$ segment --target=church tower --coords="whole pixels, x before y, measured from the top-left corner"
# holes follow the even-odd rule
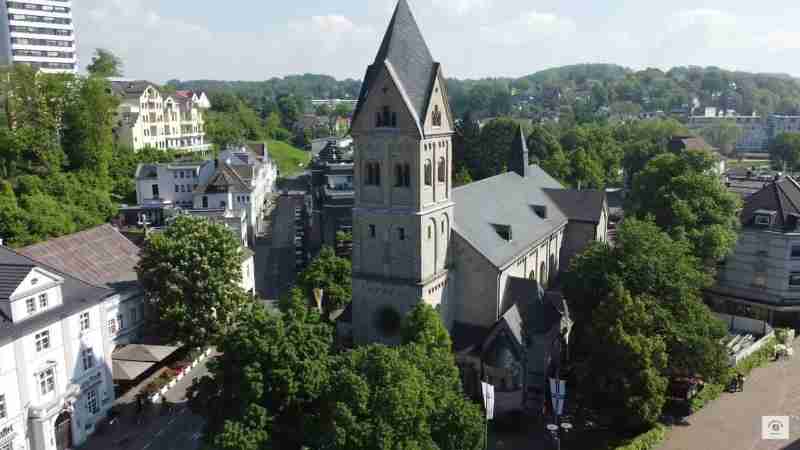
[[[391,344],[399,342],[400,321],[418,302],[423,301],[437,308],[448,326],[452,319],[448,299],[448,253],[454,205],[451,199],[451,174],[453,122],[441,67],[433,59],[406,1],[399,0],[375,60],[367,69],[353,119],[351,132],[355,142],[355,203],[353,211],[353,337],[357,344],[380,342]]]

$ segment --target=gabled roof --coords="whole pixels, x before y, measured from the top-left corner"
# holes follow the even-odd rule
[[[546,193],[544,189],[562,189],[561,185],[536,165],[530,165],[528,177],[521,177],[515,172],[509,172],[453,189],[453,199],[456,204],[454,226],[454,230],[495,266],[501,268],[512,262],[535,243],[551,234],[558,228],[566,224],[567,218],[550,196]],[[511,227],[511,241],[504,240],[496,230],[496,225],[506,225]],[[534,205],[547,207],[547,216],[543,220],[533,209]]]
[[[31,262],[26,260],[13,253],[0,253],[0,300],[8,300],[17,288],[36,265]]]
[[[139,261],[139,248],[108,223],[87,230],[47,241],[20,249],[19,253],[93,285],[120,290],[138,287],[137,275],[135,268]]]
[[[749,197],[745,200],[741,216],[742,225],[751,225],[756,211],[761,210],[775,211],[777,213],[773,225],[775,227],[785,227],[788,214],[800,214],[800,185],[789,176],[778,181],[774,181],[767,184],[760,190]]]
[[[112,80],[111,83],[112,90],[115,94],[124,96],[125,97],[140,97],[149,86],[157,89],[156,85],[150,82],[143,80]]]
[[[200,193],[212,194],[217,193],[240,192],[248,192],[252,189],[247,182],[242,177],[233,167],[227,164],[220,164],[208,182],[204,185],[199,187],[195,192]],[[238,166],[241,167],[249,167],[247,166]]]
[[[9,283],[19,275],[19,269],[39,267],[64,279],[61,285],[62,299],[62,304],[19,322],[11,322],[9,318],[0,316],[0,345],[49,325],[54,322],[88,308],[102,301],[113,294],[112,290],[102,287],[96,286],[41,263],[5,247],[0,246],[0,267],[8,267],[4,283]],[[17,288],[17,283],[11,292]]]
[[[364,104],[380,70],[387,63],[392,68],[399,87],[409,101],[410,106],[420,122],[424,121],[425,114],[436,72],[436,65],[406,0],[399,0],[373,64],[367,68],[358,102],[353,117],[354,122]]]
[[[605,192],[598,190],[585,190],[581,191],[564,189],[545,189],[546,194],[554,201],[570,221],[575,221],[595,223],[599,223],[605,200]]]

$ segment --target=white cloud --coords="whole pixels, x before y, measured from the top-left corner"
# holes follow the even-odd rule
[[[441,10],[447,13],[453,13],[459,16],[463,16],[472,13],[488,9],[492,4],[492,0],[436,0],[432,3]]]
[[[671,29],[670,31],[679,31],[687,28],[699,26],[708,27],[726,27],[735,26],[738,21],[737,17],[727,12],[721,10],[700,8],[702,9],[683,10],[674,14],[668,22]]]
[[[757,41],[765,47],[765,50],[771,53],[775,53],[786,50],[800,50],[800,32],[796,31],[785,31],[778,30],[768,32]]]
[[[482,26],[480,30],[482,39],[496,44],[513,46],[529,43],[535,41],[540,41],[565,38],[571,35],[578,29],[573,20],[550,13],[544,13],[536,11],[530,11],[506,23],[494,26]]]

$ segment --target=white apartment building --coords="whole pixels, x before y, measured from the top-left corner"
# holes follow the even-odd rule
[[[73,73],[77,72],[77,57],[75,31],[72,16],[72,0],[46,0],[0,1],[0,64],[9,65],[13,63],[28,64],[47,73],[57,73],[62,72]]]
[[[115,130],[115,134],[118,145],[125,145],[137,150],[147,147],[162,149],[178,149],[199,152],[209,151],[212,145],[206,140],[205,131],[204,111],[210,107],[210,103],[204,93],[197,93],[190,91],[178,91],[172,95],[165,95],[153,84],[146,81],[136,80],[111,79],[112,89],[121,99],[119,110],[119,121]]]
[[[137,167],[136,177],[137,199],[139,208],[162,210],[166,208],[179,207],[184,208],[189,214],[208,216],[205,212],[212,210],[217,211],[219,218],[245,216],[248,241],[253,244],[256,235],[263,227],[263,215],[270,195],[274,190],[278,174],[276,165],[269,156],[266,145],[256,146],[260,153],[244,148],[223,151],[216,160],[210,160],[199,162],[182,162],[163,164],[142,164]]]
[[[103,304],[117,296],[113,290],[92,285],[44,265],[4,247],[0,247],[0,448],[4,450],[62,450],[82,444],[93,431],[97,423],[106,415],[115,398],[111,370],[111,346],[103,325],[106,320]]]

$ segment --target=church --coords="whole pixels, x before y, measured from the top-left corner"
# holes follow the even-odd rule
[[[355,141],[352,276],[353,304],[341,320],[348,320],[354,344],[398,343],[401,320],[420,300],[436,308],[451,334],[467,391],[474,391],[480,380],[487,380],[504,392],[520,392],[522,404],[532,411],[541,410],[546,392],[546,379],[558,370],[561,347],[567,338],[570,326],[567,308],[556,287],[559,271],[566,269],[571,258],[593,242],[607,239],[607,206],[604,192],[567,190],[535,164],[530,164],[524,135],[520,129],[514,141],[508,172],[453,189],[452,184],[452,140],[455,130],[442,66],[434,60],[406,1],[400,0],[373,63],[367,69],[350,130]]]

